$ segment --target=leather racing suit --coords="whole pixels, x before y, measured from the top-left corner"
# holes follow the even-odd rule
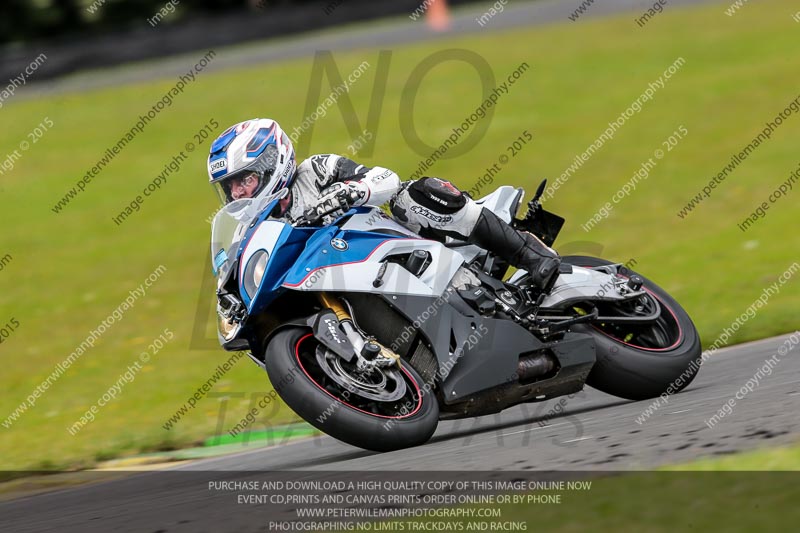
[[[296,176],[290,188],[291,194],[284,216],[292,220],[298,219],[310,209],[333,200],[336,193],[347,192],[350,206],[364,205],[377,207],[389,202],[392,214],[397,222],[423,237],[443,240],[448,236],[470,242],[494,253],[512,265],[530,272],[534,285],[548,291],[556,279],[560,263],[559,255],[530,233],[517,231],[491,211],[475,203],[474,200],[447,181],[438,178],[424,177],[415,181],[402,182],[396,172],[380,167],[367,167],[342,156],[331,154],[318,154],[308,158],[298,166]]]

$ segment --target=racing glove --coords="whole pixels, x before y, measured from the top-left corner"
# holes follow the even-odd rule
[[[304,214],[304,218],[310,222],[315,222],[322,219],[327,223],[334,218],[343,214],[352,207],[363,205],[369,197],[369,189],[366,184],[356,181],[344,181],[335,183],[323,190],[318,199]]]

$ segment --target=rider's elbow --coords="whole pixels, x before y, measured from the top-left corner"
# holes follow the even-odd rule
[[[368,202],[371,205],[380,205],[388,201],[400,188],[401,182],[399,176],[391,170],[381,167],[373,167],[366,176],[366,180],[370,190],[370,198]]]

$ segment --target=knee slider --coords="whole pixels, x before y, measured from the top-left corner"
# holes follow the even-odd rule
[[[424,177],[409,186],[408,191],[412,200],[420,205],[440,214],[451,214],[455,213],[464,207],[467,203],[467,199],[465,195],[448,181],[438,178],[428,177]]]

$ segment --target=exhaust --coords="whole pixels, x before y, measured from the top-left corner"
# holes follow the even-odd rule
[[[538,353],[534,355],[520,358],[518,365],[517,374],[520,382],[547,375],[556,368],[556,362],[553,356],[546,352],[542,353]]]

